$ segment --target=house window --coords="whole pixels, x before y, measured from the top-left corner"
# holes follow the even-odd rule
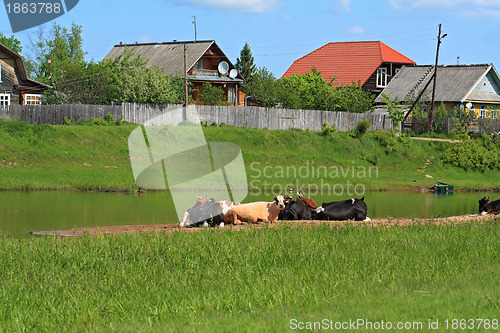
[[[10,104],[10,95],[8,94],[0,94],[0,106],[9,106]]]
[[[193,68],[196,69],[204,69],[204,58],[200,58],[198,62],[195,64]]]
[[[480,107],[480,118],[486,118],[486,106],[485,104],[481,104]]]
[[[387,68],[382,68],[382,67],[377,69],[377,87],[386,87],[387,85]]]
[[[498,106],[496,105],[491,105],[491,119],[497,119],[498,117]]]
[[[39,105],[41,104],[40,99],[41,95],[37,94],[26,94],[24,100],[24,105]]]

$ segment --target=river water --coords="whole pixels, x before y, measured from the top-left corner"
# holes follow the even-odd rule
[[[151,192],[140,195],[134,195],[118,193],[45,191],[17,192],[5,191],[0,193],[0,233],[6,233],[18,236],[27,235],[32,231],[64,229],[79,227],[121,225],[174,223],[178,221],[171,196],[169,192]],[[438,195],[428,192],[391,192],[365,192],[365,201],[368,206],[368,216],[372,218],[395,217],[442,217],[478,213],[478,199],[487,194],[475,192],[459,193],[452,193],[445,195]],[[325,202],[349,199],[347,197],[313,196],[318,204]],[[272,196],[264,197],[249,194],[243,202],[249,202],[261,200],[272,201]],[[494,194],[490,194],[491,199],[498,199]],[[193,193],[193,205],[197,194]]]

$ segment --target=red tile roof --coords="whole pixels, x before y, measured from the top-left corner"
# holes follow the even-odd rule
[[[349,85],[353,82],[361,81],[362,86],[383,62],[387,62],[405,64],[414,64],[416,63],[412,60],[379,41],[364,41],[362,42],[343,42],[329,43],[295,61],[292,65],[285,73],[282,77],[289,77],[295,74],[303,75],[310,71],[314,65],[319,72],[320,72],[325,80],[329,81],[331,77],[337,76],[334,85]]]

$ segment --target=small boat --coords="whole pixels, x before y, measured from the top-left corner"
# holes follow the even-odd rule
[[[431,192],[444,193],[455,190],[454,189],[454,186],[450,185],[440,182],[436,182],[434,186],[429,190],[433,191]]]

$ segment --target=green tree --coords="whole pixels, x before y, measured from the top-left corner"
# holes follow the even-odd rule
[[[333,79],[329,82],[326,82],[323,78],[320,72],[313,67],[312,70],[304,75],[296,75],[278,80],[279,95],[278,100],[282,107],[296,109],[325,110],[332,110],[333,100],[333,89],[332,85]]]
[[[203,83],[202,90],[199,94],[199,103],[207,105],[228,105],[225,95],[224,91],[222,88],[214,86],[209,83]]]
[[[54,23],[51,33],[51,38],[46,41],[46,53],[42,55],[41,63],[39,65],[39,75],[38,79],[43,82],[56,85],[63,75],[64,77],[64,72],[68,67],[81,66],[85,65],[84,55],[86,54],[83,50],[82,27],[73,23],[70,29],[66,28]]]
[[[21,54],[22,50],[21,42],[13,35],[10,37],[5,36],[4,34],[0,32],[0,43],[1,43],[9,48],[18,54]]]
[[[346,112],[361,113],[374,110],[373,101],[375,97],[371,92],[363,90],[359,82],[357,84],[353,82],[353,84],[349,86],[344,86],[338,87],[333,90],[333,110]]]
[[[247,87],[249,87],[252,81],[254,73],[256,72],[256,66],[254,63],[254,58],[251,52],[250,46],[246,42],[244,46],[240,52],[240,56],[237,60],[235,66],[236,68],[246,81],[242,87],[242,90],[246,92]]]
[[[404,119],[405,118],[405,114],[398,98],[394,98],[396,99],[391,101],[390,96],[386,95],[388,94],[382,93],[383,98],[381,102],[386,104],[386,107],[385,107],[389,114],[389,116],[393,122],[393,130],[397,130],[398,126],[400,129],[401,123]]]
[[[263,106],[270,107],[275,107],[278,103],[278,92],[277,81],[274,75],[265,67],[261,67],[256,70],[253,76],[251,83],[247,87],[246,91],[247,95],[252,97],[252,99],[260,102]]]
[[[64,75],[58,82],[54,90],[46,94],[47,102],[54,103],[109,104],[113,102],[128,102],[173,104],[182,103],[184,96],[183,78],[175,76],[167,76],[158,67],[146,68],[146,62],[140,57],[133,58],[133,50],[126,49],[124,54],[112,60],[107,59],[97,63],[92,61],[88,63],[84,62],[64,66]]]

